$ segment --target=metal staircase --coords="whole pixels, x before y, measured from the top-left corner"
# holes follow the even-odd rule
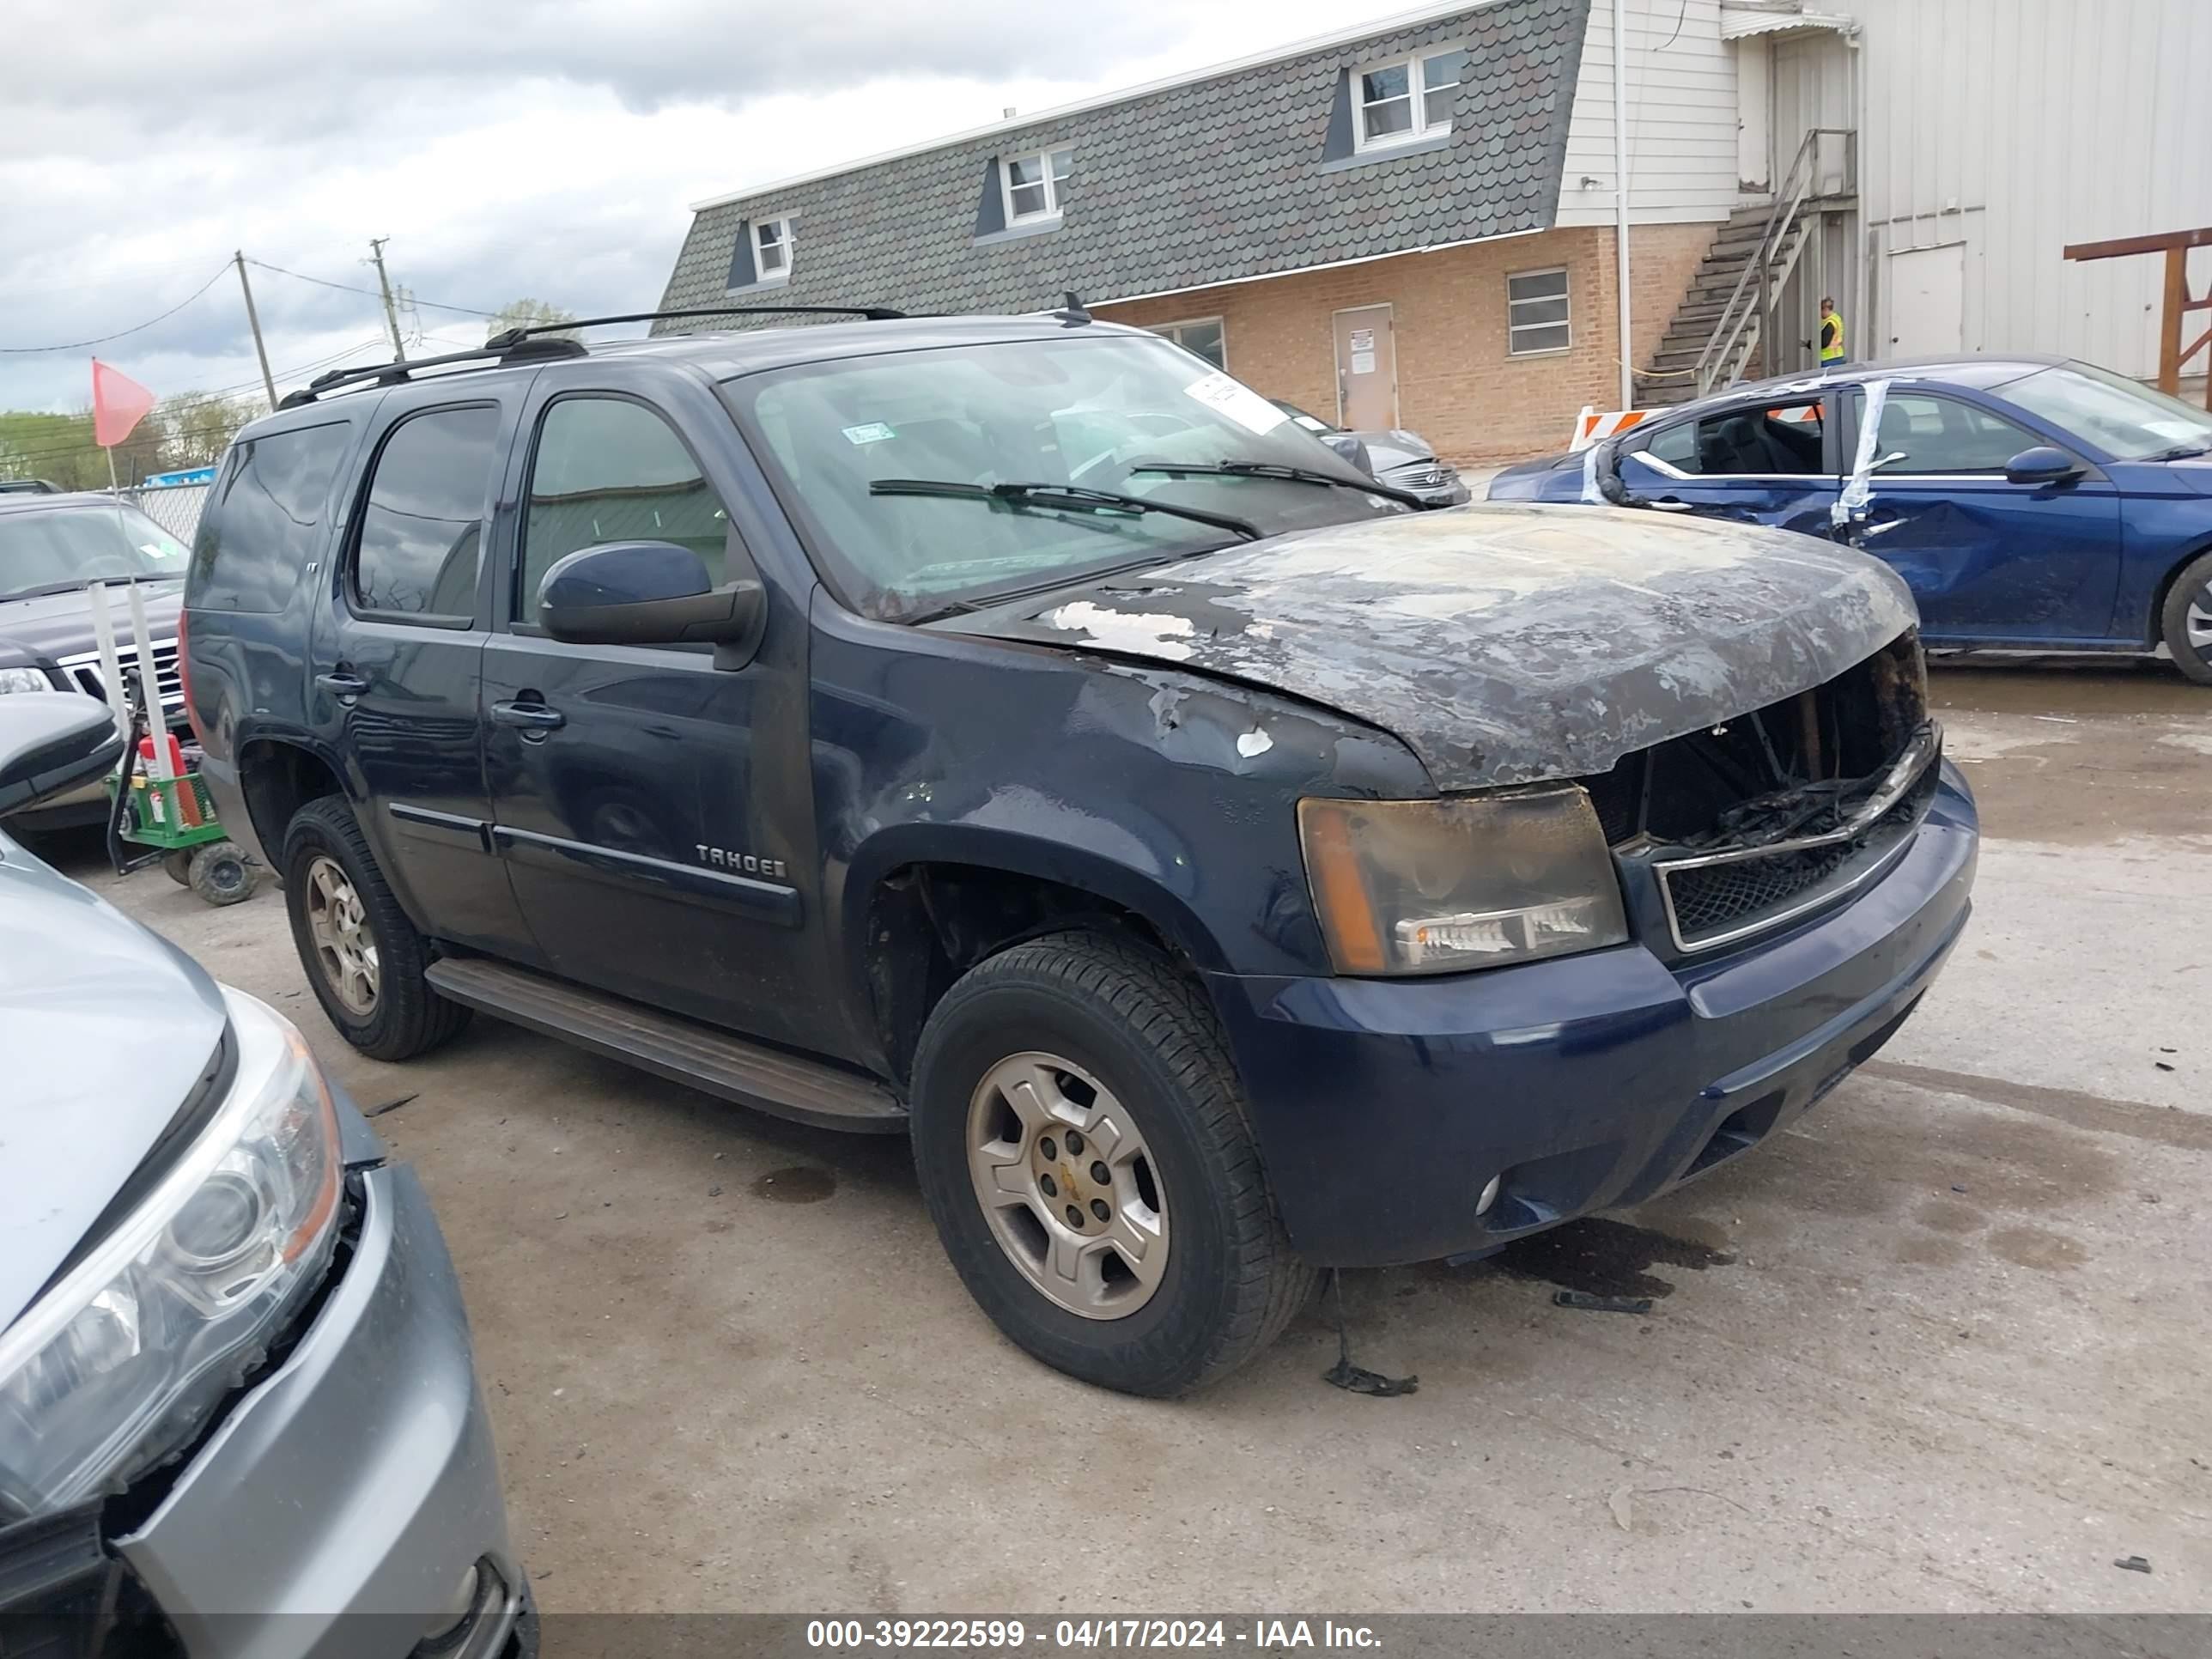
[[[1675,404],[1735,384],[1761,363],[1773,307],[1818,226],[1819,216],[1856,205],[1856,133],[1849,129],[1815,128],[1808,131],[1771,205],[1739,209],[1717,234],[1648,368],[1636,378],[1636,401],[1641,408]],[[1843,149],[1842,189],[1822,188],[1822,139],[1838,141]]]

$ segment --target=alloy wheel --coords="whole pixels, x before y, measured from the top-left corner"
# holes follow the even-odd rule
[[[1033,1050],[1009,1056],[989,1069],[973,1092],[968,1115],[968,1163],[974,1190],[998,1244],[1030,1284],[1057,1306],[1083,1317],[1102,1321],[1126,1317],[1146,1305],[1163,1282],[1170,1243],[1165,1194],[1151,1154],[1126,1109],[1097,1079],[1063,1057]]]
[[[378,947],[358,893],[342,866],[327,855],[317,854],[307,869],[305,897],[306,914],[318,965],[331,991],[350,1013],[365,1018],[374,1013],[380,988]]]

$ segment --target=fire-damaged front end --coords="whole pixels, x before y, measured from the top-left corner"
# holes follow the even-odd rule
[[[1204,974],[1238,1066],[1275,1200],[1295,1246],[1323,1265],[1372,1265],[1480,1254],[1589,1211],[1642,1200],[1717,1167],[1795,1121],[1886,1042],[1916,1007],[1966,923],[1978,841],[1973,803],[1931,720],[1911,599],[1892,573],[1855,550],[1769,530],[1598,508],[1506,506],[1397,520],[1256,543],[951,623],[966,632],[1173,665],[1220,686],[1325,706],[1399,742],[1432,785],[1426,799],[1380,798],[1352,781],[1293,799],[1245,800],[1227,777],[1213,791],[1246,833],[1242,857],[1300,876],[1325,958],[1305,973],[1238,961],[1239,938],[1297,939],[1281,889],[1267,918],[1211,917],[1229,965]],[[1295,821],[1297,842],[1286,851],[1263,827]]]
[[[1583,778],[1620,875],[1624,899],[1639,938],[1668,961],[1684,960],[1740,945],[1840,902],[1879,877],[1903,854],[1936,793],[1942,756],[1942,728],[1928,715],[1924,670],[1915,632],[1910,630],[1837,677],[1791,697],[1631,754],[1605,773]]]

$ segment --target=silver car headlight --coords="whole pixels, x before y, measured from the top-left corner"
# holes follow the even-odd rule
[[[211,1119],[151,1193],[0,1336],[0,1501],[29,1515],[60,1508],[123,1485],[189,1443],[225,1396],[264,1359],[270,1342],[325,1274],[334,1247],[343,1164],[333,1104],[318,1066],[296,1030],[258,1000],[225,988],[238,1064],[230,1090]]]
[[[1603,833],[1586,791],[1571,784],[1432,800],[1376,801],[1310,798],[1298,803],[1300,836],[1312,894],[1337,972],[1350,975],[1415,975],[1455,972],[1623,944],[1628,937],[1620,890]]]
[[[44,670],[32,666],[0,666],[0,694],[17,692],[51,692],[57,688]]]

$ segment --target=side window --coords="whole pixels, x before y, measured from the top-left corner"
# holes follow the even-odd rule
[[[284,610],[306,562],[315,556],[319,527],[335,473],[346,447],[350,428],[342,422],[292,428],[235,445],[197,530],[188,577],[189,604],[196,608],[268,613]]]
[[[484,507],[499,419],[496,407],[477,406],[434,411],[406,418],[391,430],[375,462],[348,579],[354,602],[364,610],[440,621],[468,620],[475,614]]]
[[[1644,446],[1644,453],[1684,472],[1697,476],[1763,475],[1811,476],[1821,473],[1822,415],[1820,403],[1801,404],[1737,408],[1667,428],[1655,434]]]
[[[2001,473],[2013,455],[2044,441],[2006,419],[1957,399],[1933,394],[1893,391],[1886,398],[1874,459],[1895,453],[1903,457],[1881,470],[1886,477],[1979,472]],[[1863,416],[1864,392],[1853,392],[1848,428],[1853,447]],[[1846,449],[1844,465],[1849,467],[1854,450]]]
[[[551,404],[542,418],[531,472],[515,616],[520,622],[535,623],[539,587],[549,568],[568,553],[607,542],[641,540],[672,542],[694,550],[705,563],[711,585],[724,581],[728,519],[723,505],[674,431],[662,417],[640,404],[611,398],[572,397]]]

